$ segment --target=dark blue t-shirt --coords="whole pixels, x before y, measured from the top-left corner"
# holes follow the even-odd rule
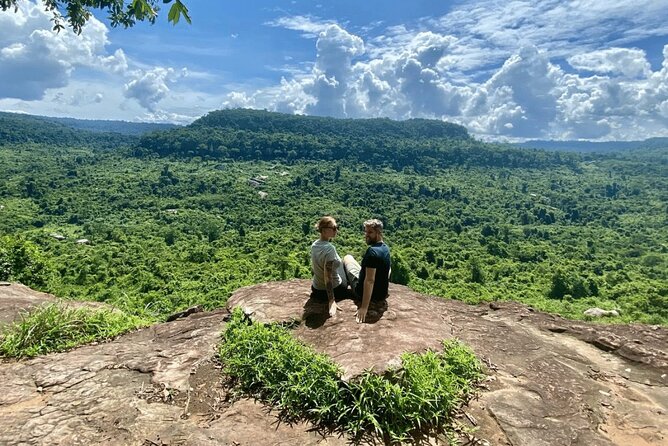
[[[363,257],[361,265],[361,269],[358,283],[355,291],[358,296],[363,296],[364,284],[366,273],[366,267],[375,268],[376,272],[374,286],[371,298],[373,300],[379,300],[386,299],[388,293],[389,277],[389,273],[391,266],[390,251],[388,246],[383,242],[379,242],[369,246]]]

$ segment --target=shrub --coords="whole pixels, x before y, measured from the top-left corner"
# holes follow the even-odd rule
[[[6,236],[0,238],[0,280],[14,280],[33,287],[42,288],[47,285],[51,268],[49,263],[43,254],[34,243],[22,239]]]
[[[475,383],[483,377],[482,366],[469,348],[454,340],[442,342],[445,350],[441,353],[429,351],[423,354],[405,353],[402,357],[402,367],[388,371],[382,376],[368,371],[348,382],[341,381],[341,369],[326,356],[318,353],[294,339],[286,329],[277,325],[265,325],[249,322],[239,308],[235,310],[225,330],[219,353],[225,373],[232,378],[242,392],[276,405],[287,418],[306,418],[320,427],[335,428],[345,431],[358,441],[370,434],[382,438],[387,444],[418,438],[427,433],[438,430],[450,422],[456,410],[474,391]]]

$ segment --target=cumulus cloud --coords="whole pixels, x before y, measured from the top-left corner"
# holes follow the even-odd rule
[[[562,73],[560,69],[550,63],[546,55],[534,47],[524,47],[517,54],[510,57],[492,77],[478,88],[464,110],[464,116],[472,117],[472,126],[484,133],[496,133],[509,136],[542,137],[545,131],[556,115],[556,101],[554,90]]]
[[[632,48],[609,48],[582,54],[577,54],[567,59],[568,63],[573,67],[579,70],[585,70],[600,73],[615,75],[621,75],[630,78],[635,78],[646,77],[651,71],[651,67],[646,58],[646,54],[643,50]]]
[[[173,68],[169,68],[158,67],[147,71],[139,70],[133,73],[133,78],[125,84],[125,97],[135,99],[145,108],[153,113],[157,112],[157,105],[170,91],[168,83],[176,82],[179,78],[187,76],[187,71],[176,72]]]
[[[643,67],[642,77],[634,76],[630,79],[618,70],[600,70],[615,73],[617,77],[607,74],[597,74],[586,76],[572,74],[563,76],[557,89],[557,108],[559,112],[559,118],[553,127],[559,128],[565,138],[595,138],[642,139],[650,135],[665,135],[668,124],[668,117],[665,113],[665,104],[668,99],[668,70],[666,66],[668,58],[668,44],[663,51],[664,59],[662,69],[655,72],[641,63],[637,65]]]
[[[130,62],[121,48],[110,54],[104,49],[108,44],[108,28],[93,16],[84,27],[81,34],[77,35],[67,28],[58,33],[52,32],[51,14],[45,11],[41,2],[18,1],[18,10],[0,13],[0,98],[14,98],[26,101],[37,101],[45,98],[49,89],[64,89],[72,82],[77,70],[81,68],[110,77],[111,84],[125,92],[127,98],[134,98],[149,111],[155,112],[156,104],[170,92],[167,84],[185,74],[178,74],[171,68],[156,67],[144,70],[130,70]],[[53,96],[50,102],[73,106],[78,106],[87,103],[101,103],[105,98],[100,94],[77,92]]]
[[[78,107],[91,104],[98,104],[102,102],[104,98],[103,94],[99,92],[91,92],[89,89],[77,88],[68,95],[61,91],[58,92],[51,98],[51,102],[59,104],[68,105]]]
[[[352,76],[352,58],[364,54],[364,45],[361,38],[346,31],[338,25],[330,25],[319,36],[316,44],[317,54],[312,80],[306,85],[305,92],[315,97],[316,101],[307,107],[307,113],[312,114],[342,117],[346,115],[346,96],[349,90],[349,82]]]
[[[99,59],[100,64],[108,71],[115,74],[125,74],[128,70],[128,61],[124,52],[122,49],[117,49],[113,55],[107,56],[100,56]]]
[[[68,62],[55,58],[49,57],[48,36],[43,32],[34,32],[25,43],[15,43],[0,49],[0,96],[31,100],[41,99],[44,95],[46,89],[67,86],[72,67]]]
[[[75,69],[80,66],[91,67],[112,64],[113,60],[122,59],[122,51],[108,57],[102,57],[107,40],[107,28],[93,17],[80,35],[76,35],[69,29],[56,33],[51,30],[50,14],[44,11],[41,5],[23,1],[18,3],[17,11],[8,11],[0,14],[0,81],[0,96],[17,98],[27,100],[35,100],[43,98],[46,90],[50,88],[59,88],[67,85]]]
[[[590,2],[545,2],[537,0],[504,3],[493,0],[461,2],[445,16],[386,28],[381,35],[371,36],[365,41],[337,23],[321,30],[324,22],[302,17],[291,20],[275,21],[274,25],[318,35],[316,64],[310,73],[282,80],[280,85],[251,92],[232,92],[227,104],[303,113],[351,117],[385,116],[398,119],[417,117],[444,119],[465,125],[477,136],[485,138],[557,138],[621,139],[642,138],[650,131],[667,134],[668,88],[668,50],[664,50],[664,62],[661,70],[653,71],[645,53],[627,44],[640,39],[668,34],[668,17],[658,1],[644,0],[631,4],[623,0],[594,0]],[[601,47],[602,42],[615,42],[612,48]],[[300,98],[291,102],[285,98]]]

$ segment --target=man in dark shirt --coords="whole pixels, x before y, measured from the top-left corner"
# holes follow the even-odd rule
[[[362,302],[356,314],[356,320],[359,324],[364,322],[367,314],[370,301],[384,300],[387,298],[391,263],[389,247],[383,241],[383,224],[380,220],[372,219],[364,222],[365,240],[369,246],[363,257],[361,265],[350,255],[345,256],[343,262],[347,277],[356,296],[362,298]]]

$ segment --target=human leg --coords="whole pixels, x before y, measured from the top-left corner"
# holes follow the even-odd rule
[[[352,255],[348,254],[343,258],[343,262],[344,268],[348,282],[354,294],[356,289],[359,280],[361,268],[360,264],[356,261]]]

